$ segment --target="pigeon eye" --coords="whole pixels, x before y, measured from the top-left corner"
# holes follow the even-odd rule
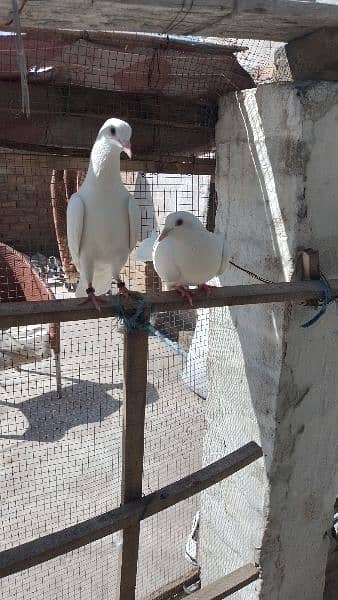
[[[111,127],[110,130],[110,131],[113,137],[114,135],[115,137],[116,131],[115,127]]]
[[[177,226],[179,226],[183,224],[183,220],[182,219],[178,219],[175,224]]]

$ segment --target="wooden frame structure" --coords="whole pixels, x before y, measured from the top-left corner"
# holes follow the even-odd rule
[[[338,6],[299,0],[216,0],[197,0],[193,3],[180,0],[116,0],[109,2],[102,0],[96,0],[94,4],[89,0],[77,0],[71,3],[67,0],[55,0],[52,4],[47,0],[18,0],[22,28],[69,29],[90,29],[112,31],[164,32],[172,34],[251,38],[281,41],[289,41],[323,27],[338,26]],[[0,16],[1,28],[9,27],[12,23],[12,0],[3,0]]]
[[[124,380],[124,395],[122,506],[109,512],[64,530],[0,553],[0,576],[4,577],[62,554],[123,529],[123,549],[121,558],[119,592],[121,600],[133,600],[135,592],[140,521],[163,510],[224,479],[262,456],[262,449],[253,441],[206,468],[142,498],[143,444],[148,336],[144,330],[125,332]],[[149,31],[190,35],[230,36],[271,40],[290,41],[325,27],[338,27],[338,6],[293,0],[200,0],[191,3],[177,0],[151,0],[98,1],[79,0],[70,4],[68,0],[57,0],[51,4],[46,0],[21,0],[20,7],[22,28],[73,29],[74,25],[84,29],[108,30]],[[321,283],[312,278],[311,281],[262,285],[233,286],[216,289],[208,299],[198,292],[195,297],[195,308],[278,302],[311,302],[322,299],[323,291]],[[0,327],[28,324],[69,321],[116,316],[111,299],[99,314],[92,306],[82,306],[81,300],[71,299],[8,305],[0,304]],[[196,600],[214,600],[225,597],[254,581],[260,575],[255,565],[246,565],[190,597]],[[144,320],[152,313],[191,308],[173,293],[169,292],[161,295],[142,297],[149,309],[144,310]],[[76,148],[61,148],[51,140],[45,141],[41,132],[37,144],[21,146],[24,150],[39,151],[48,149],[50,153],[88,156],[88,148],[79,142]],[[180,167],[179,160],[171,162],[172,167],[155,164],[155,158],[142,156],[143,170],[174,172],[181,168],[190,172],[191,164],[182,162],[186,167]],[[7,0],[8,10],[4,1],[1,14],[1,27],[10,26],[12,3]],[[6,84],[6,94],[17,96],[18,83]],[[53,101],[55,106],[64,101],[62,93],[54,92]],[[338,279],[330,282],[333,296],[338,296]],[[202,161],[199,167],[213,170],[215,165]],[[2,144],[9,147],[11,140],[2,133]],[[204,146],[209,146],[211,141],[205,131]],[[48,86],[41,86],[35,90],[39,96]],[[12,147],[20,148],[20,138],[12,142]],[[125,307],[132,312],[135,306],[132,301]],[[140,161],[132,166],[134,171],[140,169]],[[131,370],[137,369],[137,377],[131,377]],[[152,161],[152,169],[145,163],[148,159]],[[78,107],[74,102],[74,114],[77,115]],[[316,270],[310,263],[307,271]],[[100,92],[100,99],[106,95]]]
[[[238,46],[183,40],[168,36],[115,32],[76,31],[24,29],[22,41],[25,53],[30,100],[30,119],[21,114],[21,93],[20,74],[16,65],[16,49],[14,36],[2,36],[0,42],[0,146],[48,154],[88,157],[98,131],[104,121],[113,115],[128,121],[133,131],[132,143],[134,160],[139,164],[132,164],[134,171],[141,168],[142,163],[149,162],[146,169],[158,172],[190,172],[195,158],[203,166],[200,156],[213,150],[215,145],[214,132],[217,114],[219,96],[234,90],[247,89],[255,86],[252,76],[240,65],[235,54],[246,49]]]
[[[214,289],[208,298],[201,290],[194,293],[194,308],[205,308],[267,303],[300,302],[308,302],[312,300],[319,300],[323,298],[323,287],[319,281],[311,280],[310,281],[284,282],[280,283],[227,286]],[[10,305],[0,304],[0,328],[30,324],[56,322],[65,322],[77,320],[86,320],[118,316],[111,299],[107,300],[106,305],[101,307],[100,313],[91,305],[83,305],[81,299],[60,299],[47,302],[22,302]],[[138,294],[139,298],[149,305],[151,313],[181,310],[190,310],[191,306],[183,300],[174,292],[165,292],[161,294],[151,295]],[[132,313],[135,308],[135,299],[126,301],[125,306],[126,312],[130,311]],[[338,296],[338,279],[330,281],[333,296]]]
[[[123,547],[120,563],[120,574],[118,590],[120,600],[134,600],[137,569],[140,521],[145,519],[225,479],[262,456],[262,450],[255,442],[251,442],[212,464],[176,482],[142,497],[142,484],[144,441],[144,426],[147,376],[148,332],[141,328],[125,332],[124,347],[124,396],[123,443],[122,503],[120,507],[76,525],[0,553],[0,577],[4,577],[73,550],[122,529],[123,533]],[[259,285],[218,287],[207,299],[200,291],[195,294],[195,308],[278,302],[306,302],[323,299],[323,285],[315,279],[300,282]],[[27,302],[0,305],[0,327],[56,321],[60,322],[116,316],[116,310],[110,298],[100,313],[88,305],[81,305],[80,298],[45,302]],[[248,564],[191,596],[197,600],[214,600],[226,597],[247,585],[259,577],[259,569],[254,565]],[[141,318],[147,321],[151,313],[190,309],[189,305],[173,292],[167,292],[159,295],[146,297],[140,294],[146,307]],[[307,250],[304,254],[304,275],[310,277],[317,276],[318,255]],[[125,310],[132,313],[135,308],[135,296],[126,303]],[[333,296],[338,295],[338,279],[330,282]]]

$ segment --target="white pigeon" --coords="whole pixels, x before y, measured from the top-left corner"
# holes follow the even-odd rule
[[[128,123],[115,118],[110,118],[101,127],[91,152],[88,170],[84,181],[76,193],[71,196],[67,209],[67,233],[69,249],[74,263],[80,275],[80,279],[76,291],[76,297],[88,296],[99,310],[96,294],[101,295],[110,290],[112,279],[116,280],[120,293],[127,294],[128,290],[120,278],[120,272],[137,242],[140,230],[140,210],[134,198],[122,183],[120,171],[120,155],[123,150],[131,159],[130,141],[132,130]]]
[[[162,280],[166,289],[175,289],[192,304],[192,297],[187,287],[195,286],[208,292],[211,287],[204,283],[223,273],[226,267],[227,259],[227,248],[224,235],[220,233],[212,233],[207,231],[199,219],[192,214],[184,211],[178,211],[167,216],[164,227],[153,248],[153,263],[156,271]]]
[[[143,262],[152,262],[152,257],[154,245],[158,237],[158,234],[156,230],[153,230],[149,237],[145,238],[137,248],[132,252],[131,257],[132,259]]]

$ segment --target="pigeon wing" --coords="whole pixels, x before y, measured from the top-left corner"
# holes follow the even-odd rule
[[[133,253],[132,256],[134,259],[143,262],[152,262],[153,258],[153,251],[154,245],[158,236],[158,235],[155,229],[149,237],[145,238],[142,242],[136,249]]]
[[[84,204],[79,193],[75,192],[71,197],[68,203],[67,210],[67,233],[68,245],[74,264],[79,272],[79,260],[84,218]]]
[[[139,207],[133,196],[130,196],[128,204],[129,222],[129,251],[131,252],[135,247],[140,237],[141,229],[141,215]]]

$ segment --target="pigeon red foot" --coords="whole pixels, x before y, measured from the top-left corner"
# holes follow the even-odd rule
[[[123,296],[124,297],[129,297],[130,293],[130,290],[128,289],[123,281],[119,280],[117,283],[118,291],[119,295]]]
[[[91,302],[95,308],[99,311],[101,311],[101,307],[100,304],[104,304],[104,297],[97,296],[95,293],[95,289],[93,287],[91,283],[89,283],[89,285],[87,289],[86,288],[87,298],[80,304],[86,304],[87,302]]]
[[[213,289],[216,289],[217,286],[213,286],[202,283],[197,286],[199,290],[204,291],[207,295],[211,295],[210,294]]]
[[[188,289],[181,285],[175,285],[174,288],[182,297],[187,299],[191,307],[193,307],[193,299],[192,295]]]

